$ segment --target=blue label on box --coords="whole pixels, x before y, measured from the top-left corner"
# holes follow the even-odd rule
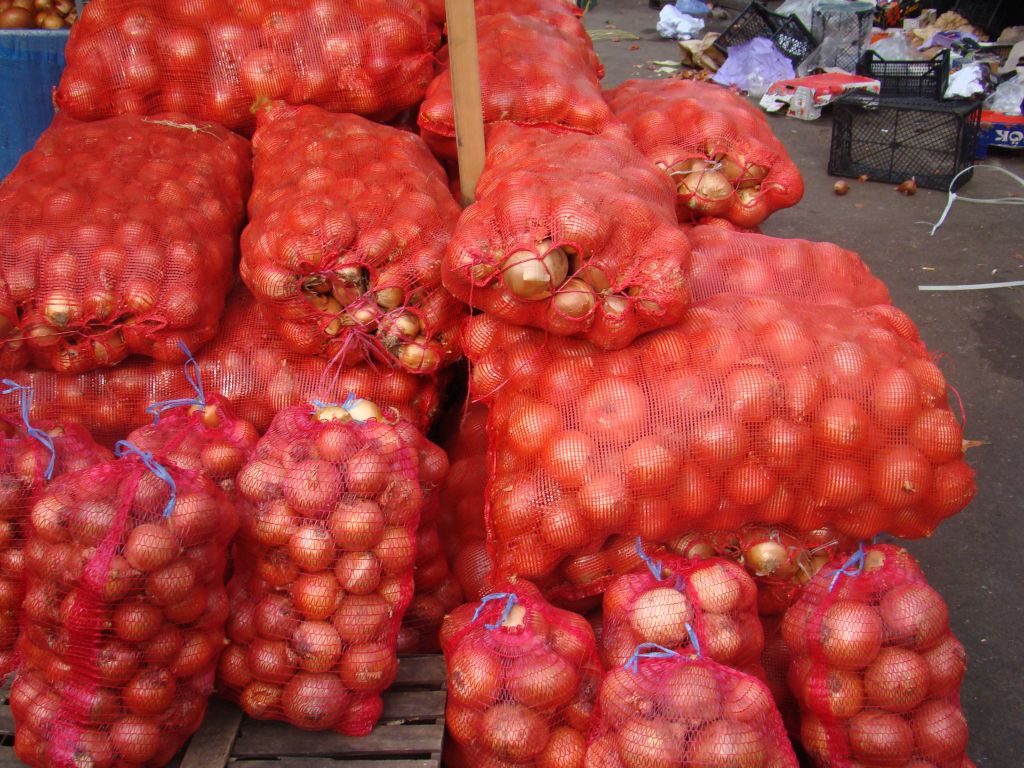
[[[1019,148],[1024,147],[1024,124],[1018,123],[999,123],[989,124],[981,125],[981,139],[986,145],[1010,148]]]

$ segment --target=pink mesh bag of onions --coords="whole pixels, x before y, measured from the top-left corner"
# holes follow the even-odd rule
[[[640,567],[611,581],[603,596],[603,632],[599,650],[605,670],[627,663],[638,644],[654,643],[672,650],[692,652],[691,632],[707,657],[722,664],[764,677],[759,665],[763,644],[762,629],[756,611],[756,587],[750,576],[739,566],[723,558],[687,559],[670,555],[648,555],[638,550],[645,562]]]
[[[224,584],[225,561],[238,520],[234,507],[211,481],[195,473],[164,464],[127,442],[117,445],[118,458],[57,477],[34,502],[25,559],[26,587],[24,631],[18,643],[21,665],[11,691],[11,710],[15,720],[15,751],[20,759],[31,766],[126,765],[165,765],[202,723],[219,655],[223,648],[229,607]]]
[[[694,301],[701,301],[722,293],[736,293],[757,296],[774,295],[791,297],[813,304],[853,307],[892,303],[885,284],[872,274],[869,267],[856,254],[831,243],[776,238],[758,234],[729,231],[718,226],[702,224],[685,230],[693,249],[690,278]]]
[[[685,655],[652,643],[639,644],[626,664],[609,668],[602,681],[594,726],[590,735],[585,765],[590,768],[797,768],[798,763],[768,689],[759,679],[701,656],[698,642],[694,643],[696,655]]]
[[[905,314],[887,304],[858,309],[806,305],[788,298],[720,295],[691,308],[678,325],[642,336],[626,349],[608,352],[580,339],[560,338],[479,314],[469,324],[463,341],[472,366],[473,396],[490,403],[489,482],[486,493],[488,537],[500,576],[585,584],[600,565],[584,563],[611,537],[642,536],[646,546],[669,542],[690,531],[732,531],[747,523],[783,524],[801,532],[827,527],[861,540],[884,531],[903,537],[925,537],[944,519],[962,510],[975,494],[974,473],[965,462],[961,427],[948,406],[946,382]]]
[[[675,222],[670,184],[629,142],[617,135],[557,135],[543,129],[502,125],[489,130],[487,161],[476,191],[476,202],[467,207],[457,226],[444,262],[444,285],[460,299],[505,322],[542,328],[554,336],[582,336],[605,350],[624,347],[642,333],[677,322],[688,304],[689,242]]]
[[[402,618],[412,601],[417,529],[424,504],[423,474],[435,471],[418,463],[423,436],[409,421],[386,421],[374,403],[352,396],[342,405],[318,403],[281,409],[237,478],[241,523],[236,545],[235,572],[229,585],[232,613],[227,631],[229,643],[218,667],[220,688],[253,718],[282,720],[305,730],[334,730],[352,736],[369,734],[382,712],[381,693],[393,682],[398,662],[396,647]]]
[[[294,108],[277,102],[261,112],[253,143],[255,180],[249,207],[250,221],[242,237],[241,277],[259,301],[270,309],[281,336],[294,351],[325,356],[345,365],[372,359],[416,373],[430,373],[459,357],[457,326],[466,308],[441,287],[441,262],[460,211],[448,188],[446,174],[417,135],[371,122],[355,115],[334,115],[312,106]]]
[[[485,596],[479,601],[463,605],[445,619],[441,640],[448,672],[447,728],[460,759],[452,762],[466,767],[509,764],[578,768],[585,767],[586,737],[591,727],[601,673],[592,628],[582,616],[550,606],[534,585],[523,580],[495,585],[500,590]]]
[[[440,383],[438,376],[415,375],[400,369],[368,363],[347,367],[331,366],[328,360],[289,350],[264,312],[243,286],[230,293],[217,337],[195,354],[208,388],[229,399],[238,417],[252,423],[260,432],[265,431],[278,409],[315,399],[332,400],[353,392],[426,429],[439,411]],[[153,420],[147,409],[153,402],[194,397],[193,389],[182,376],[180,365],[132,358],[113,368],[96,369],[71,378],[51,371],[26,370],[13,377],[34,387],[33,416],[37,418],[61,418],[85,426],[101,443],[111,445],[129,430],[144,426]]]
[[[76,425],[46,420],[34,420],[30,417],[32,389],[4,379],[0,384],[5,412],[0,413],[0,551],[0,679],[4,679],[15,667],[15,644],[22,619],[21,609],[25,594],[25,564],[28,529],[32,505],[50,480],[64,473],[77,471],[112,458],[111,453],[95,443],[87,431]]]
[[[552,25],[549,12],[541,19],[519,14],[518,6],[513,13],[481,14],[477,21],[481,91],[484,122],[490,124],[506,121],[527,126],[544,126],[553,130],[597,134],[617,123],[602,94],[595,66],[599,66],[585,31],[567,37],[560,29],[568,21],[561,19]],[[450,72],[447,67],[447,52],[443,48],[439,55],[445,65],[430,84],[419,112],[418,123],[423,137],[437,156],[447,160],[456,161],[455,127]]]
[[[251,131],[255,124],[254,109],[273,99],[387,119],[420,102],[434,72],[433,49],[437,37],[428,33],[426,9],[421,4],[383,0],[249,0],[243,3],[226,3],[210,0],[183,4],[133,0],[92,0],[75,26],[66,50],[67,65],[55,97],[60,110],[81,119],[171,111],[215,122],[234,130]]]
[[[759,110],[737,94],[713,84],[674,79],[646,80],[627,80],[605,95],[617,118],[630,128],[640,149],[673,179],[678,191],[677,206],[680,222],[715,215],[747,228],[757,226],[772,212],[795,205],[803,196],[803,181],[797,168]]]
[[[132,352],[164,361],[183,362],[179,341],[196,350],[215,335],[231,282],[236,244],[250,182],[249,142],[215,125],[183,122],[175,115],[147,117],[125,116],[94,123],[79,123],[59,116],[0,186],[0,345],[5,351],[0,362],[15,370],[31,359],[36,366],[68,374],[117,364]]]
[[[841,556],[820,571],[800,599],[785,615],[781,634],[792,655],[787,680],[800,706],[800,740],[815,766],[826,767],[930,765],[964,768],[974,765],[965,757],[969,731],[960,707],[959,689],[967,665],[963,647],[949,630],[947,606],[907,551],[887,544],[859,548],[851,557]]]

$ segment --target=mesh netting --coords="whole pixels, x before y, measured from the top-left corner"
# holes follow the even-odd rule
[[[173,114],[147,119],[130,116],[94,123],[79,123],[59,117],[0,187],[0,346],[0,364],[15,371],[30,359],[36,366],[70,374],[116,364],[134,351],[163,361],[182,361],[181,340],[195,350],[215,335],[232,277],[232,266],[250,177],[249,142],[214,125],[177,122]]]
[[[345,366],[371,358],[418,373],[432,373],[458,356],[456,326],[466,309],[441,287],[441,260],[461,210],[449,192],[445,173],[418,136],[352,115],[334,115],[312,106],[294,108],[277,102],[261,112],[254,140],[254,188],[249,203],[250,222],[242,236],[241,276],[256,297],[274,313],[278,333],[294,351],[328,357]]]
[[[441,635],[448,675],[446,723],[450,737],[460,747],[466,766],[509,765],[561,766],[583,768],[586,744],[601,676],[592,629],[583,617],[551,606],[528,581],[495,585],[500,591],[485,596],[481,602],[465,604],[447,618]]]
[[[486,546],[486,529],[484,519],[484,493],[487,481],[487,407],[479,403],[469,403],[464,408],[453,409],[441,424],[442,441],[450,461],[450,470],[441,488],[438,524],[447,557],[466,597],[476,601],[492,591],[489,579],[494,566]]]
[[[705,656],[722,664],[747,671],[757,670],[763,645],[762,627],[756,613],[756,587],[750,576],[741,568],[728,560],[717,558],[691,560],[669,555],[655,555],[634,571],[613,580],[604,593],[602,639],[600,646],[601,659],[606,669],[622,666],[628,661],[638,645],[651,642],[676,651],[693,652],[690,635],[691,630]]]
[[[677,187],[677,208],[680,222],[710,216],[721,216],[743,227],[755,227],[774,211],[795,205],[803,196],[803,181],[797,168],[759,110],[737,94],[713,84],[674,79],[629,80],[605,94],[609,104],[617,117],[630,127],[640,150],[671,176]]]
[[[444,450],[424,438],[419,443],[419,478],[425,492],[425,501],[416,537],[416,558],[414,568],[414,595],[403,620],[397,647],[399,653],[436,653],[440,651],[439,634],[444,616],[463,602],[463,592],[458,580],[452,572],[439,532],[439,517],[441,489],[449,471],[449,459]]]
[[[788,674],[789,686],[800,704],[800,740],[816,766],[832,768],[866,765],[899,766],[910,765],[965,766],[968,728],[960,708],[959,687],[967,665],[963,647],[949,631],[947,606],[940,595],[928,585],[917,563],[906,551],[888,544],[861,548],[854,556],[837,558],[819,572],[800,599],[785,615],[781,632],[792,656]]]
[[[601,93],[592,46],[584,41],[586,31],[568,37],[557,28],[572,21],[563,19],[558,25],[544,19],[508,13],[481,15],[477,20],[480,78],[484,123],[489,124],[503,121],[592,134],[599,133],[616,121]],[[447,53],[443,48],[438,56],[445,65],[429,86],[417,120],[423,137],[438,156],[450,160],[456,160],[455,128],[450,71],[447,66]]]
[[[827,525],[844,535],[864,539],[883,531],[910,538],[928,535],[942,520],[961,510],[975,494],[974,473],[963,460],[962,429],[948,406],[946,380],[928,356],[912,322],[900,311],[884,304],[861,309],[811,306],[790,299],[722,294],[692,308],[677,326],[645,335],[624,351],[605,352],[582,340],[553,337],[536,330],[506,325],[486,314],[472,318],[464,338],[476,398],[490,400],[490,477],[486,495],[488,533],[501,577],[550,578],[573,556],[581,558],[613,537],[639,535],[651,543],[668,542],[689,531],[733,530],[752,521],[809,532]]]
[[[384,0],[249,0],[237,4],[209,0],[187,3],[165,3],[154,0],[92,0],[73,29],[66,53],[67,65],[56,96],[59,108],[74,117],[92,119],[117,115],[174,111],[248,132],[255,125],[254,108],[272,99],[387,119],[420,101],[433,75],[432,36],[428,33],[425,7],[419,4]]]
[[[829,243],[775,238],[751,233],[731,232],[719,227],[701,225],[685,231],[693,249],[690,283],[694,301],[700,301],[722,293],[738,293],[761,296],[768,295],[786,296],[815,304],[854,307],[891,303],[889,291],[856,254]]]
[[[395,408],[401,417],[425,428],[435,416],[439,407],[439,383],[435,377],[414,375],[399,369],[369,363],[343,368],[328,365],[328,361],[289,350],[246,289],[238,288],[230,295],[217,337],[196,355],[206,387],[229,398],[238,416],[264,431],[279,409],[318,397],[325,400],[343,398],[349,391],[378,403],[382,408]],[[32,413],[35,418],[60,418],[83,425],[102,443],[111,445],[131,430],[153,421],[146,408],[154,402],[195,396],[179,365],[146,361],[136,358],[113,368],[96,369],[72,378],[49,371],[25,371],[13,377],[34,386],[36,394]]]
[[[31,506],[50,479],[67,472],[74,472],[111,458],[110,452],[96,444],[88,433],[79,426],[48,421],[26,421],[25,416],[31,394],[5,381],[0,389],[4,394],[4,409],[11,408],[9,413],[0,414],[0,546],[0,681],[13,670],[15,662],[15,643],[21,618],[21,607],[25,593],[24,560]],[[22,398],[20,407],[15,392]]]
[[[224,639],[229,607],[223,579],[228,546],[239,521],[234,508],[212,482],[191,472],[161,464],[121,442],[118,452],[123,457],[58,477],[34,503],[25,554],[26,586],[24,629],[17,646],[22,662],[11,690],[10,705],[16,726],[15,752],[22,761],[33,766],[76,768],[83,765],[166,765],[202,721]]]
[[[505,125],[490,129],[487,162],[477,188],[477,199],[460,218],[443,266],[445,286],[461,300],[507,322],[543,328],[558,336],[584,336],[601,348],[623,348],[641,333],[676,322],[688,303],[689,242],[675,223],[668,181],[628,142],[618,136],[556,135],[544,130]]]
[[[334,730],[352,736],[369,734],[382,712],[380,693],[392,683],[397,669],[396,647],[401,620],[412,599],[417,530],[424,502],[419,463],[420,432],[408,422],[386,423],[372,402],[352,399],[343,405],[298,406],[281,409],[236,480],[243,502],[233,578],[228,588],[233,611],[228,630],[229,643],[219,665],[219,686],[253,718],[282,720],[305,730]]]
[[[653,644],[639,645],[627,665],[610,668],[602,680],[594,726],[590,735],[585,765],[589,768],[797,768],[798,763],[768,689],[756,678],[703,657],[685,656]]]

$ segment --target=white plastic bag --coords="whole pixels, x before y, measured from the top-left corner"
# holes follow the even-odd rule
[[[986,108],[994,112],[1010,116],[1020,116],[1022,112],[1022,102],[1024,102],[1024,79],[1018,74],[998,85],[995,91],[985,102]]]
[[[711,80],[722,85],[734,85],[743,90],[751,90],[751,86],[764,89],[779,80],[791,79],[796,75],[791,61],[777,49],[772,41],[764,38],[755,38],[745,43],[728,47],[728,58]]]
[[[704,27],[704,20],[681,12],[673,5],[666,5],[661,8],[659,20],[655,26],[662,38],[675,39],[689,39],[695,37]]]

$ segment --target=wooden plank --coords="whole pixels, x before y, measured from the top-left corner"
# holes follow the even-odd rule
[[[320,758],[283,757],[278,760],[252,760],[234,761],[229,764],[229,768],[438,768],[439,760],[408,760],[400,759],[396,760],[384,759],[357,760]]]
[[[385,694],[382,721],[397,720],[430,720],[443,718],[445,712],[446,696],[445,691],[405,691]]]
[[[446,680],[446,669],[443,656],[439,654],[431,654],[427,655],[418,655],[400,656],[396,677],[393,687],[410,686],[415,685],[444,687]]]
[[[476,20],[474,0],[445,0],[450,68],[462,204],[467,205],[474,200],[476,185],[483,167],[485,158],[483,116],[481,97]]]
[[[192,738],[181,762],[181,768],[223,768],[228,759],[242,720],[242,712],[238,707],[220,699],[211,699],[208,705],[206,716],[199,729]]]
[[[280,722],[255,722],[245,721],[231,753],[235,758],[252,757],[276,758],[282,755],[311,756],[328,756],[343,755],[347,757],[361,755],[379,756],[426,755],[440,753],[444,731],[444,723],[427,724],[379,725],[369,736],[354,738],[333,732],[309,733]]]

